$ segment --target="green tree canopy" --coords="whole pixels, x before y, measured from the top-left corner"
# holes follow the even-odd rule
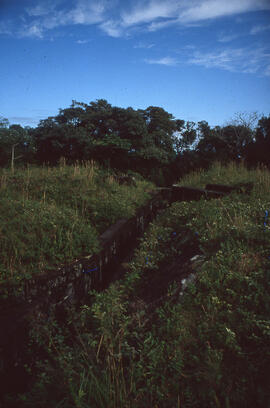
[[[248,164],[254,166],[260,163],[264,164],[270,167],[270,114],[268,117],[262,116],[258,123],[256,128],[254,134],[253,140],[246,146],[245,153],[246,160]]]
[[[175,156],[175,133],[182,128],[183,122],[176,119],[162,108],[151,106],[144,110],[135,110],[131,107],[123,108],[113,106],[103,99],[87,104],[75,101],[66,109],[60,109],[58,115],[41,121],[34,133],[37,147],[38,161],[56,163],[62,155],[70,160],[93,158],[99,161],[121,166],[129,160],[131,168],[134,164],[137,169],[141,165],[147,166],[168,164]]]
[[[29,159],[29,153],[33,152],[34,149],[31,136],[28,129],[22,127],[21,125],[17,124],[10,125],[8,120],[5,118],[0,118],[0,165],[3,166],[11,165],[12,169],[14,166],[14,162],[20,158],[24,158],[26,160],[27,156]]]

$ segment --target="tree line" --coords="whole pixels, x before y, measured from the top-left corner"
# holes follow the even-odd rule
[[[69,108],[59,110],[59,114],[40,121],[36,128],[24,127],[16,124],[10,125],[6,118],[0,119],[0,166],[13,168],[20,163],[24,165],[28,163],[56,165],[62,157],[69,163],[77,161],[95,160],[103,165],[123,172],[132,171],[137,172],[159,184],[170,184],[178,178],[191,170],[198,168],[208,168],[215,159],[223,162],[244,160],[248,167],[253,167],[260,163],[270,167],[270,116],[263,116],[259,118],[257,114],[237,114],[235,119],[223,126],[210,127],[206,121],[195,122],[177,119],[161,107],[150,106],[146,109],[135,110],[131,107],[123,108],[113,106],[103,99],[99,99],[88,104],[74,101]]]

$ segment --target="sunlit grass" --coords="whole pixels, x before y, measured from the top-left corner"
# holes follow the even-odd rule
[[[265,210],[269,210],[270,198],[270,173],[267,167],[262,165],[250,170],[246,168],[242,162],[238,164],[232,162],[225,166],[216,161],[208,171],[201,170],[191,173],[180,180],[179,184],[199,188],[204,188],[208,184],[221,184],[231,186],[243,183],[252,183],[253,187],[250,195],[242,195],[241,197],[235,193],[221,200],[217,200],[217,204],[209,203],[202,204],[209,208],[216,207],[211,211],[209,211],[209,221],[205,226],[204,235],[213,238],[218,235],[222,231],[224,232],[229,229],[235,231],[252,234],[256,228],[249,220],[258,220],[259,217],[263,217]],[[214,215],[219,212],[219,216]]]
[[[226,167],[219,162],[215,162],[209,170],[197,170],[188,174],[181,179],[178,184],[188,186],[200,188],[204,188],[206,184],[217,184],[232,185],[240,183],[250,182],[254,182],[254,194],[262,193],[270,188],[270,173],[266,166],[262,165],[253,170],[248,170],[245,166],[243,162],[238,163],[230,162]]]

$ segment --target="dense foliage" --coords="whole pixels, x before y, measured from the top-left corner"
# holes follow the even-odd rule
[[[119,185],[116,174],[106,171],[95,164],[86,162],[82,165],[67,166],[63,161],[60,166],[52,168],[46,167],[28,167],[28,169],[16,169],[16,173],[6,169],[0,170],[0,282],[7,279],[19,279],[37,272],[63,264],[82,256],[97,252],[99,247],[98,235],[120,218],[134,215],[136,208],[144,203],[150,197],[147,192],[154,186],[137,177],[136,186]]]
[[[197,123],[176,118],[161,107],[151,106],[145,109],[122,108],[113,106],[103,99],[88,104],[74,101],[69,108],[60,109],[58,115],[40,121],[36,128],[23,128],[19,125],[10,125],[6,119],[0,119],[0,165],[13,167],[22,164],[31,163],[56,165],[63,156],[69,164],[79,160],[95,160],[103,165],[125,171],[129,169],[135,171],[161,185],[172,184],[177,178],[196,168],[207,168],[216,160],[226,163],[231,160],[235,161],[244,160],[248,166],[255,166],[260,163],[270,166],[269,152],[270,148],[270,117],[263,116],[259,118],[256,113],[250,114],[237,114],[235,118],[223,126],[216,126],[211,128],[207,122],[203,120]]]
[[[269,192],[270,180],[269,172],[264,168],[250,171],[241,166],[232,165],[224,167],[217,164],[208,172],[198,172],[180,181],[184,184],[202,186],[206,183],[236,184],[240,181],[254,181],[254,187],[250,195],[232,194],[223,198],[206,201],[175,203],[157,218],[146,233],[133,259],[127,266],[127,273],[123,279],[113,284],[104,293],[92,293],[92,303],[69,315],[65,325],[59,326],[56,320],[42,321],[33,327],[33,338],[47,350],[47,359],[38,363],[38,378],[30,392],[20,396],[17,403],[24,407],[100,407],[165,408],[180,407],[207,408],[212,407],[243,408],[268,406],[270,395],[269,373],[270,357],[270,298],[269,294],[270,246],[270,231],[268,215],[270,198]],[[183,293],[180,276],[186,267],[188,273],[195,272],[196,278]],[[195,254],[200,255],[192,271],[188,269],[188,258]]]

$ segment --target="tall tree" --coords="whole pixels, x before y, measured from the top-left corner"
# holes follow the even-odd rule
[[[62,156],[71,162],[75,160],[83,160],[87,159],[93,144],[87,130],[82,127],[75,126],[69,123],[61,123],[60,125],[58,118],[49,117],[48,119],[42,120],[34,131],[34,136],[36,143],[38,161],[42,163],[46,162],[52,164],[56,164]]]
[[[177,153],[182,153],[187,150],[190,150],[192,146],[195,141],[197,135],[195,126],[195,122],[191,121],[177,120],[177,127],[178,129],[175,134],[175,138],[174,149],[175,149]]]
[[[245,153],[246,160],[248,165],[254,166],[260,163],[266,165],[270,167],[270,114],[268,117],[262,116],[258,122],[257,126],[254,133],[254,137],[252,141],[246,146]]]
[[[0,163],[3,167],[9,165],[13,171],[14,170],[15,162],[20,159],[24,158],[25,162],[27,160],[30,150],[33,149],[32,141],[29,133],[27,129],[23,128],[21,125],[17,124],[10,125],[8,120],[4,118],[0,118]]]
[[[174,118],[173,115],[167,112],[162,108],[153,106],[149,106],[146,110],[139,110],[139,112],[143,117],[147,127],[147,138],[145,141],[145,148],[148,147],[149,151],[152,151],[157,160],[162,162],[167,163],[175,158],[175,152],[174,148],[175,140],[175,133],[181,130],[182,126],[182,122]]]
[[[225,156],[226,143],[221,136],[221,128],[217,126],[214,128],[210,128],[209,124],[205,121],[200,121],[202,122],[198,122],[198,126],[197,129],[199,141],[196,147],[196,151],[197,151],[200,157],[202,162],[205,164],[214,160],[215,159],[219,159]]]
[[[197,146],[197,150],[200,154],[203,160],[213,161],[214,160],[219,160],[225,162],[228,160],[238,160],[244,157],[246,145],[252,141],[252,130],[248,127],[242,124],[238,124],[235,122],[222,127],[218,126],[211,128],[206,121],[202,121],[198,123],[198,131],[200,140]]]

